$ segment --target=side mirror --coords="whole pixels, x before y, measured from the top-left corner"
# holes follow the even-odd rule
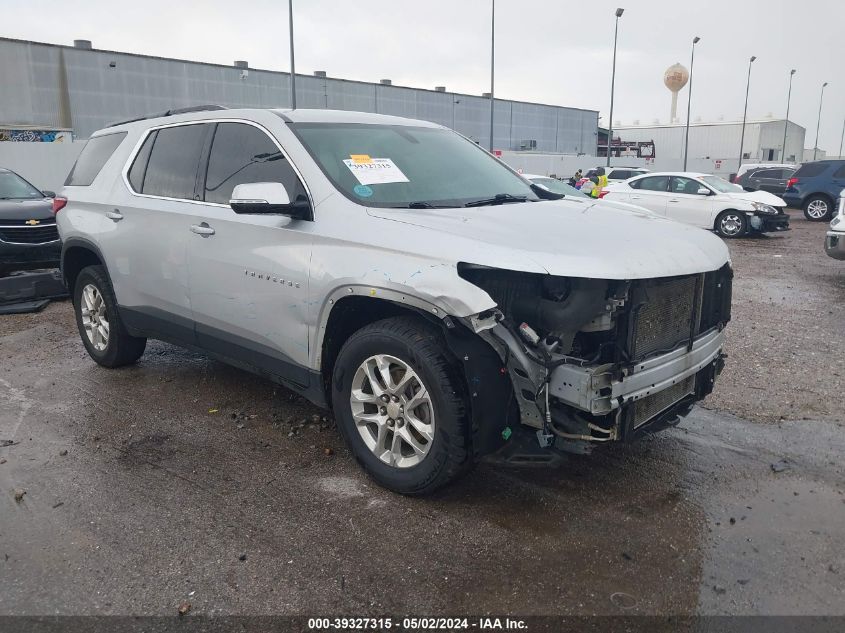
[[[557,200],[565,197],[565,194],[562,194],[554,192],[544,185],[536,183],[531,183],[530,186],[533,192],[540,198],[546,200]]]
[[[48,190],[44,190],[40,192],[43,193],[41,194],[48,198],[55,198],[56,194],[54,191]]]
[[[711,193],[710,189],[709,189],[705,187],[700,187],[697,192],[698,195],[710,195]]]
[[[274,182],[263,182],[259,183],[246,183],[235,186],[230,201],[230,205],[234,212],[240,214],[264,214],[285,215],[295,219],[312,219],[311,208],[307,202],[299,201],[291,201],[287,191],[282,183]]]

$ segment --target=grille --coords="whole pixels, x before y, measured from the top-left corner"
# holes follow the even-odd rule
[[[33,227],[6,227],[0,228],[0,240],[7,242],[31,244],[40,244],[58,240],[59,238],[57,228],[55,224],[44,226],[37,225]]]
[[[701,314],[701,302],[697,296],[701,293],[698,274],[673,280],[648,282],[639,288],[640,299],[643,303],[635,313],[633,327],[634,340],[631,345],[631,356],[639,360],[655,352],[670,351],[689,339],[693,318],[695,323],[693,332],[697,332]]]
[[[695,374],[680,382],[659,392],[636,401],[633,406],[633,428],[638,428],[669,408],[694,391],[695,383]]]
[[[17,227],[15,226],[27,227],[32,226],[27,223],[33,221],[30,219],[8,219],[4,218],[0,221],[0,225],[5,226],[3,227],[10,226]],[[42,226],[55,225],[55,218],[49,218],[39,219],[37,226]]]

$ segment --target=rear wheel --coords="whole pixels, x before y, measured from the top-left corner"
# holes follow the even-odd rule
[[[99,364],[111,368],[133,363],[144,353],[147,338],[134,337],[128,334],[121,320],[111,284],[104,267],[97,265],[84,268],[78,275],[74,291],[74,308],[78,327],[83,344],[91,357]]]
[[[463,381],[438,331],[423,320],[409,317],[399,317],[376,322],[354,333],[340,351],[333,371],[332,400],[338,427],[359,463],[380,485],[399,493],[415,495],[428,494],[468,472],[473,465],[470,443],[470,427]]]
[[[829,199],[825,196],[819,195],[815,195],[806,200],[803,207],[805,218],[811,221],[825,221],[832,215],[833,205]]]
[[[717,218],[715,224],[715,228],[718,234],[724,238],[735,238],[746,234],[748,227],[747,219],[744,213],[733,210],[729,210],[721,213]]]

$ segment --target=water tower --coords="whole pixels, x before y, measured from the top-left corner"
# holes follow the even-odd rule
[[[670,118],[670,122],[674,123],[676,121],[678,92],[685,87],[689,79],[689,73],[687,69],[679,63],[675,63],[666,70],[664,74],[664,83],[668,89],[672,92],[672,97]]]

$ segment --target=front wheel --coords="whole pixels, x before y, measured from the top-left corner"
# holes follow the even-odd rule
[[[116,300],[104,266],[88,266],[80,272],[75,284],[73,301],[77,324],[82,341],[91,358],[100,365],[112,368],[133,363],[143,354],[146,344],[146,338],[133,337],[128,334],[120,318]]]
[[[724,238],[735,238],[745,235],[748,229],[748,222],[745,214],[737,211],[730,210],[722,213],[716,218],[715,228],[718,234]]]
[[[399,317],[376,322],[354,333],[343,346],[334,365],[332,384],[332,403],[339,429],[359,463],[382,486],[396,492],[412,495],[428,494],[468,472],[474,464],[470,444],[470,427],[463,379],[438,330],[419,318]]]
[[[805,203],[803,209],[805,218],[811,221],[823,221],[832,215],[833,206],[830,201],[824,196],[811,196]]]

